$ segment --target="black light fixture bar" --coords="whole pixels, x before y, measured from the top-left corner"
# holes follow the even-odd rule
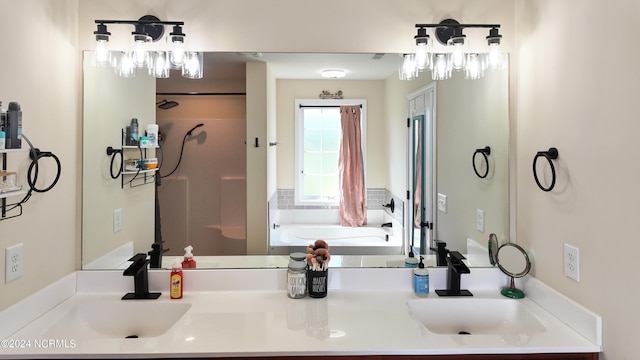
[[[501,24],[455,24],[441,23],[439,24],[416,24],[415,27],[418,28],[500,28]]]
[[[176,25],[183,26],[185,22],[181,21],[162,21],[139,19],[141,20],[95,20],[95,24],[121,24],[140,25],[138,24],[147,25]]]

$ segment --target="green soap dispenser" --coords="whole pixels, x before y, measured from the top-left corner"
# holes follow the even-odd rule
[[[429,273],[423,262],[423,256],[420,256],[420,260],[417,268],[413,270],[413,286],[414,292],[417,296],[422,297],[429,297]]]

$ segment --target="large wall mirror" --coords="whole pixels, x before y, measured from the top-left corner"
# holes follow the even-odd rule
[[[505,238],[509,234],[508,169],[508,69],[478,79],[466,81],[461,73],[448,80],[433,82],[427,72],[411,82],[398,80],[399,54],[288,54],[266,53],[205,53],[205,79],[196,80],[182,79],[178,71],[167,79],[156,79],[140,72],[135,78],[120,78],[110,68],[92,68],[90,51],[84,55],[83,131],[83,190],[82,269],[112,269],[125,267],[130,254],[149,251],[160,236],[168,250],[163,257],[170,259],[183,254],[185,246],[192,245],[200,268],[273,267],[286,266],[289,251],[299,249],[295,243],[277,245],[269,239],[298,239],[307,244],[330,235],[313,232],[335,221],[335,207],[299,205],[295,202],[296,99],[314,103],[321,100],[347,103],[353,99],[364,100],[366,117],[365,181],[368,213],[367,236],[382,242],[362,247],[342,243],[343,257],[331,266],[400,266],[415,233],[415,138],[431,150],[432,170],[424,175],[432,185],[431,195],[418,204],[431,216],[430,239],[445,240],[449,249],[467,253],[471,266],[487,266],[486,239],[491,232]],[[159,124],[161,148],[123,148],[123,135],[134,117],[141,135],[149,124]],[[433,138],[416,138],[417,115],[411,99],[432,90]],[[122,159],[157,158],[161,166],[159,171],[119,174],[121,154],[106,155],[108,147],[122,150]],[[488,177],[478,179],[472,167],[473,150],[491,145]],[[320,69],[346,69],[346,77],[339,79],[321,79]],[[264,179],[251,179],[247,167],[265,167]],[[447,196],[447,212],[437,212],[437,193]],[[252,199],[251,190],[258,182],[264,189],[265,199]],[[477,230],[477,210],[484,211],[484,230]],[[247,223],[263,231],[259,237],[248,233]],[[252,216],[256,209],[266,215],[257,221]],[[257,121],[250,114],[258,109],[263,119]],[[335,237],[361,238],[362,232]],[[261,161],[255,164],[248,158],[259,153]],[[302,234],[292,227],[308,227]],[[398,238],[400,246],[388,246]]]

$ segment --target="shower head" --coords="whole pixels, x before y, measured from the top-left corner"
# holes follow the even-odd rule
[[[177,106],[179,105],[179,103],[175,101],[168,101],[165,99],[164,99],[161,101],[156,103],[160,109],[166,110]]]
[[[203,126],[205,124],[201,123],[199,124],[198,124],[192,128],[187,132],[185,136],[189,136],[193,134],[192,133],[195,129]]]

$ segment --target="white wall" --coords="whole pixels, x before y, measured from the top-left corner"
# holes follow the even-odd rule
[[[79,256],[79,248],[80,170],[80,150],[81,128],[78,121],[81,101],[79,76],[81,72],[80,54],[77,50],[77,0],[24,0],[20,1],[0,0],[0,27],[2,54],[0,62],[0,98],[5,108],[11,100],[19,102],[23,113],[23,132],[40,150],[53,152],[61,160],[62,172],[58,184],[48,193],[35,193],[24,206],[22,217],[0,221],[0,310],[5,308],[74,270]],[[20,279],[4,284],[4,248],[19,243],[24,243],[24,275]],[[44,159],[37,181],[40,188],[47,187],[54,178],[56,169],[53,159]],[[29,164],[27,152],[10,157],[9,169],[18,171],[23,184]],[[9,198],[17,201],[21,198]]]
[[[588,1],[545,0],[529,1],[517,1],[515,16],[517,27],[517,85],[511,95],[517,122],[517,241],[533,254],[535,277],[603,316],[604,354],[601,359],[632,359],[638,357],[637,340],[640,312],[636,311],[640,291],[636,279],[638,268],[635,256],[640,250],[637,229],[638,204],[640,200],[638,145],[640,103],[638,99],[640,44],[637,40],[640,17],[640,2],[634,0]],[[531,163],[535,152],[556,146],[559,151],[557,185],[551,193],[545,193],[538,189],[532,177]],[[563,277],[563,247],[565,243],[578,247],[580,251],[580,283]]]

